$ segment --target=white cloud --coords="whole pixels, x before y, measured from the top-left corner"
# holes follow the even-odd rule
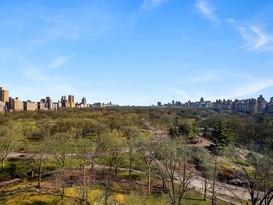
[[[145,10],[148,9],[154,8],[159,6],[168,0],[144,0],[144,1],[141,6],[143,10],[144,8]]]
[[[25,83],[23,83],[26,90],[30,91],[25,94],[24,94],[23,98],[28,99],[32,96],[41,96],[39,97],[50,95],[54,95],[54,98],[61,93],[65,94],[68,93],[75,93],[74,89],[71,85],[71,79],[65,76],[54,73],[55,74],[51,74],[43,72],[44,68],[36,66],[37,67],[31,67],[25,70],[26,71],[22,74],[25,78]],[[21,87],[16,89],[18,93],[26,93],[21,91],[21,90],[25,90],[21,88]],[[48,93],[48,90],[50,90],[50,93]],[[40,99],[35,99],[38,100]]]
[[[184,35],[184,36],[181,37],[182,42],[183,41],[185,41],[189,38],[188,37]]]
[[[250,25],[248,26],[243,26],[237,27],[238,30],[244,40],[246,41],[246,45],[242,46],[248,50],[259,51],[266,51],[273,50],[273,36],[272,36],[268,34],[257,26]]]
[[[269,87],[273,86],[273,79],[264,78],[260,78],[249,76],[247,76],[246,81],[246,82],[250,82],[247,85],[243,86],[237,86],[232,92],[230,96],[232,97],[230,98],[242,97],[248,95],[256,94],[260,92],[262,90]]]
[[[39,74],[40,73],[40,69],[39,69],[35,67],[31,68],[30,68],[23,73],[24,76],[27,77],[35,76]]]
[[[217,73],[215,72],[205,71],[207,72],[202,72],[198,73],[191,77],[186,80],[185,83],[203,83],[219,79],[220,77],[221,76]]]
[[[116,20],[116,16],[112,14],[105,3],[98,3],[94,1],[90,2],[76,5],[72,8],[63,8],[59,10],[49,10],[46,7],[41,10],[38,9],[38,12],[34,9],[30,12],[31,16],[36,16],[35,23],[40,23],[34,28],[31,24],[25,29],[33,29],[37,35],[33,35],[30,40],[33,45],[43,45],[56,39],[61,40],[79,40],[85,39],[89,41],[91,40],[95,40],[109,34],[112,29],[114,29],[119,25]]]
[[[48,16],[41,14],[39,16],[38,14],[38,19],[40,19],[47,22],[52,23],[62,23],[64,22],[62,18],[63,18],[62,16],[58,14],[59,15],[53,16]]]
[[[65,64],[70,60],[72,56],[60,56],[56,58],[55,58],[51,64],[50,63],[49,67],[54,68],[60,67],[61,66]]]
[[[230,87],[223,92],[222,93],[221,95],[226,95],[224,96],[219,97],[219,99],[230,99],[243,98],[246,96],[260,95],[262,90],[273,86],[273,79],[261,77],[256,77],[246,74],[248,75],[241,76],[240,78],[240,82],[231,87]]]
[[[229,18],[225,19],[226,22],[230,24],[236,23],[234,22],[236,21],[232,18]]]
[[[175,88],[169,88],[167,89],[173,92],[183,100],[186,101],[190,99],[190,97],[186,91]]]
[[[202,15],[206,18],[214,22],[219,23],[222,21],[216,16],[212,7],[204,0],[197,0],[195,4],[195,6]]]

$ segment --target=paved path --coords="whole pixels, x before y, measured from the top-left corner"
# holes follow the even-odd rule
[[[250,197],[248,190],[245,188],[219,182],[216,182],[215,187],[216,197],[226,202],[230,202],[234,204],[242,204],[233,202],[230,198],[235,198],[248,201]],[[203,177],[195,175],[197,176],[193,178],[190,181],[190,182],[189,186],[202,193],[204,192],[204,184],[205,180]],[[154,133],[155,139],[159,139],[163,138],[168,137],[166,131],[156,129],[156,128],[151,125],[144,119],[142,119],[142,122],[145,127]],[[212,143],[210,141],[199,136],[198,138],[200,143],[199,143],[192,145],[188,145],[191,146],[208,146]],[[211,196],[212,194],[212,181],[208,181],[208,195]],[[159,165],[162,169],[162,171],[166,169],[165,168],[164,165],[157,160],[156,159],[156,163],[159,163]],[[175,177],[178,179],[182,177],[177,173],[175,173]],[[180,180],[176,180],[176,183],[180,184],[181,180]]]

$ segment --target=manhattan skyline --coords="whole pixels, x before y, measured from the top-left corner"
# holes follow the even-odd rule
[[[57,101],[63,95],[75,94],[75,101],[79,101],[84,96],[91,102],[111,102],[121,105],[154,105],[157,101],[168,102],[174,99],[183,102],[190,101],[197,101],[203,96],[206,100],[225,99],[241,99],[252,98],[261,95],[268,100],[272,97],[273,85],[273,25],[272,20],[273,1],[267,0],[246,2],[233,0],[190,0],[186,1],[168,0],[136,0],[132,1],[120,0],[84,0],[80,1],[64,0],[57,1],[49,0],[45,1],[39,0],[23,1],[16,0],[12,1],[0,1],[0,51],[1,85],[11,91],[9,96],[37,101],[48,95]]]

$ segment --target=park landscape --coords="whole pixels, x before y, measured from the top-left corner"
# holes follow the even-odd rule
[[[42,0],[0,0],[0,198],[0,205],[197,205],[273,205],[273,57],[273,1],[202,0]]]
[[[272,133],[273,126],[272,114],[250,114],[226,112],[219,112],[209,109],[201,109],[170,107],[125,107],[94,108],[78,109],[65,109],[57,111],[32,111],[4,113],[0,115],[0,157],[1,161],[0,178],[0,204],[111,204],[127,205],[134,204],[170,204],[174,205],[183,204],[273,204],[273,192]]]

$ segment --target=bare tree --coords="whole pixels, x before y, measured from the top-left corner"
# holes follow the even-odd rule
[[[147,195],[149,195],[151,194],[151,190],[152,176],[154,173],[152,172],[153,170],[155,158],[155,153],[158,148],[152,139],[147,138],[143,137],[139,137],[137,144],[137,148],[139,153],[141,153],[142,157],[141,157],[144,162],[143,165],[144,171],[146,172],[147,178],[147,186],[148,188]]]
[[[68,157],[71,152],[73,147],[72,144],[72,139],[73,135],[71,133],[63,132],[59,132],[50,137],[48,142],[50,147],[50,151],[51,153],[57,161],[59,166],[61,167],[58,178],[63,180],[62,181],[61,192],[61,196],[62,204],[64,203],[65,191],[65,179],[66,181],[65,171],[66,163],[69,158]]]
[[[238,179],[242,182],[242,184],[247,190],[250,196],[251,202],[252,205],[261,204],[269,205],[273,199],[273,187],[272,183],[273,171],[273,161],[272,154],[268,152],[262,154],[256,153],[258,152],[250,151],[246,158],[249,166],[243,165],[245,164],[240,163],[240,158],[238,155],[234,155],[238,165],[239,171],[237,175]]]
[[[0,154],[1,166],[3,167],[5,166],[5,162],[7,159],[9,154],[13,152],[13,150],[17,148],[19,146],[21,138],[20,133],[21,132],[13,130],[16,128],[0,127]]]
[[[172,205],[179,205],[182,203],[182,199],[184,195],[188,189],[191,180],[195,175],[193,171],[189,169],[187,164],[191,157],[192,156],[190,147],[186,146],[186,144],[179,137],[174,139],[164,139],[161,143],[161,148],[157,150],[156,156],[159,160],[156,160],[157,166],[160,170],[160,173],[163,173],[167,178],[168,183],[166,183],[169,197]],[[160,161],[163,161],[162,165]]]
[[[128,147],[129,161],[129,178],[131,181],[132,177],[131,178],[132,174],[133,168],[132,170],[132,165],[134,158],[135,151],[136,139],[139,133],[138,128],[133,126],[126,126],[124,129],[124,130],[126,137],[126,143]]]
[[[32,172],[32,177],[34,177],[34,173],[37,172],[38,176],[38,182],[37,187],[40,188],[41,188],[42,174],[43,169],[45,164],[49,157],[48,143],[44,138],[44,140],[39,142],[36,146],[32,148],[31,158]]]
[[[193,159],[194,157],[193,161],[195,165],[197,170],[200,171],[204,179],[203,190],[204,190],[203,197],[204,201],[208,200],[207,199],[207,194],[209,182],[213,177],[214,175],[214,167],[213,158],[209,153],[204,147],[192,147]]]

